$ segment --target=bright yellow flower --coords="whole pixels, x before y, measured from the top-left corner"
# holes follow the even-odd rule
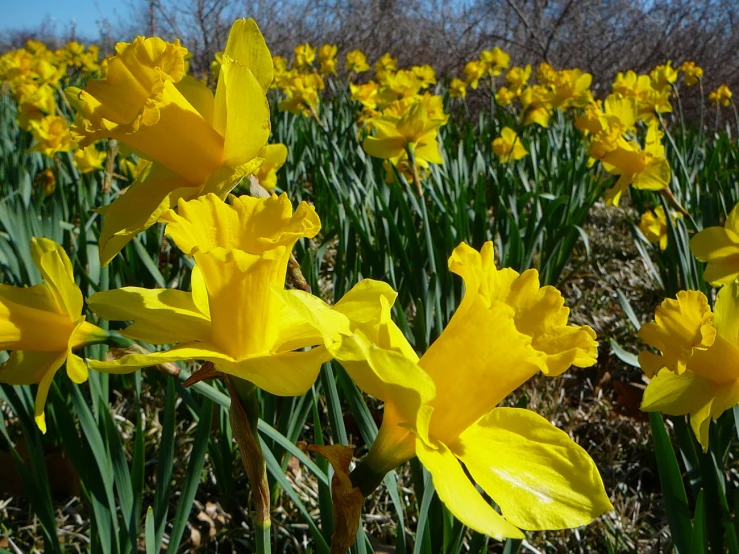
[[[119,43],[116,47],[117,55],[110,60],[107,79],[90,82],[80,94],[87,123],[76,128],[81,136],[80,145],[85,146],[103,137],[116,138],[153,162],[126,193],[101,210],[105,217],[100,238],[100,258],[106,265],[135,235],[151,226],[181,198],[192,198],[211,192],[223,197],[245,176],[252,172],[262,162],[256,156],[266,142],[270,131],[269,109],[265,94],[273,78],[272,58],[261,34],[254,20],[241,19],[234,22],[229,35],[215,95],[203,84],[184,74],[185,49],[177,42],[167,43],[158,38],[136,38],[133,43]]]
[[[303,70],[312,65],[316,57],[316,51],[310,44],[307,43],[296,46],[294,49],[294,60],[292,66],[294,69]]]
[[[103,163],[106,159],[107,153],[103,151],[100,151],[92,144],[86,147],[78,149],[74,154],[74,161],[77,168],[83,174],[103,169]]]
[[[379,58],[375,64],[374,69],[375,76],[378,80],[383,79],[389,74],[395,72],[397,69],[397,59],[390,54],[386,53]]]
[[[259,156],[265,161],[254,174],[261,186],[268,190],[274,189],[277,183],[277,172],[284,164],[287,158],[288,153],[287,148],[284,144],[279,143],[275,144],[268,144],[260,151]]]
[[[638,189],[657,191],[669,187],[671,172],[661,140],[662,134],[654,120],[648,128],[644,150],[636,141],[627,141],[623,138],[619,138],[615,143],[615,148],[601,155],[594,156],[600,159],[606,172],[620,176],[615,185],[606,194],[606,202],[617,206],[621,196],[627,189],[630,184]],[[593,151],[591,146],[591,154],[595,154]]]
[[[695,64],[695,62],[691,61],[685,61],[679,68],[683,73],[686,86],[692,86],[698,83],[698,82],[703,76],[703,69]]]
[[[422,81],[410,70],[400,70],[393,73],[386,73],[382,80],[380,89],[378,95],[379,105],[386,106],[396,101],[416,96],[422,88]]]
[[[638,119],[637,99],[626,97],[617,94],[611,94],[606,99],[602,107],[596,102],[586,105],[584,114],[576,118],[575,123],[576,128],[596,135],[593,140],[602,140],[607,137],[614,136],[610,142],[614,142],[622,135],[633,130]],[[615,143],[609,147],[604,146],[604,151],[615,148]]]
[[[724,227],[716,226],[704,229],[695,235],[690,242],[690,248],[697,259],[707,263],[704,273],[704,280],[716,286],[725,285],[735,280],[739,275],[739,203],[732,210],[726,220]]]
[[[397,167],[401,162],[408,159],[407,149],[412,149],[418,166],[426,168],[429,163],[442,164],[443,160],[440,153],[437,135],[441,122],[430,119],[424,102],[418,102],[413,105],[406,114],[399,118],[386,115],[372,119],[372,126],[376,132],[376,136],[367,136],[363,142],[363,148],[371,156],[388,160]]]
[[[350,91],[352,100],[358,101],[367,108],[375,110],[377,106],[377,97],[379,88],[377,83],[373,81],[370,81],[364,84],[356,85],[350,82]]]
[[[16,385],[38,384],[35,405],[35,421],[42,432],[46,432],[44,407],[52,381],[56,373],[66,361],[67,376],[77,384],[85,382],[88,377],[88,368],[84,361],[71,351],[86,345],[104,341],[108,338],[107,332],[84,320],[82,293],[75,283],[71,263],[64,249],[51,240],[43,238],[33,238],[31,242],[31,254],[44,282],[28,288],[19,288],[0,284],[0,349],[11,350],[10,357],[0,368],[0,382]]]
[[[549,64],[545,62],[541,62],[539,66],[536,73],[536,79],[543,85],[554,85],[555,82],[558,76],[558,72]]]
[[[286,96],[287,97],[278,103],[278,109],[301,115],[307,116],[311,114],[311,110],[316,110],[320,102],[319,91],[323,89],[325,85],[321,76],[315,72],[308,74],[294,74],[284,80],[281,85]]]
[[[139,156],[135,163],[129,159],[125,159],[121,162],[124,174],[130,178],[130,180],[135,181],[142,173],[151,163],[151,162]]]
[[[336,58],[338,51],[338,46],[331,44],[325,44],[320,47],[318,52],[319,72],[323,75],[328,75],[336,73],[336,68],[338,61]]]
[[[656,89],[660,89],[669,88],[669,85],[676,82],[679,74],[679,69],[671,67],[671,61],[669,61],[665,64],[656,66],[650,73],[650,76]]]
[[[495,76],[499,76],[508,68],[510,60],[510,55],[498,47],[494,47],[493,49],[481,52],[480,56],[480,60],[484,65],[488,74]]]
[[[318,298],[299,290],[284,290],[286,271],[292,247],[302,237],[312,238],[320,230],[320,221],[314,209],[303,201],[294,213],[287,195],[258,198],[246,196],[232,197],[230,206],[211,194],[189,201],[180,200],[177,212],[168,211],[166,232],[184,253],[194,258],[196,266],[192,276],[192,292],[165,289],[151,290],[132,287],[97,293],[89,299],[89,307],[108,320],[134,320],[121,334],[152,344],[176,344],[172,349],[148,354],[130,354],[114,361],[89,361],[91,368],[132,370],[167,362],[190,360],[210,361],[221,371],[249,381],[273,394],[287,396],[304,394],[314,382],[322,363],[331,358],[324,345],[349,332],[347,319],[331,309]]]
[[[359,470],[378,477],[416,455],[432,475],[436,492],[452,513],[464,524],[497,539],[524,538],[520,529],[532,530],[569,528],[584,525],[612,508],[595,465],[585,451],[543,418],[526,409],[495,407],[507,396],[540,371],[550,376],[560,375],[572,365],[586,367],[595,364],[598,348],[592,328],[568,326],[569,311],[560,293],[552,287],[540,287],[536,270],[518,273],[510,269],[495,269],[492,242],[486,243],[480,253],[463,243],[456,248],[449,261],[450,270],[464,278],[465,292],[461,304],[444,331],[420,359],[389,316],[395,294],[385,283],[363,280],[334,307],[352,319],[354,334],[329,348],[361,389],[384,402],[384,417],[379,433]],[[365,313],[363,322],[351,304],[379,291],[382,295],[375,314]],[[503,515],[494,510],[476,489],[461,465],[495,502]]]
[[[73,150],[75,146],[75,142],[71,135],[67,120],[61,116],[53,116],[49,115],[39,120],[30,120],[31,132],[36,142],[31,150],[40,152],[52,158],[58,152],[69,152]]]
[[[275,74],[287,72],[288,68],[288,63],[287,58],[277,55],[272,56],[274,71]]]
[[[418,79],[421,85],[421,89],[425,89],[431,85],[437,84],[436,73],[433,67],[427,64],[420,66],[414,66],[410,69]]]
[[[362,51],[356,49],[347,53],[345,65],[347,70],[356,73],[363,73],[370,69],[366,56]]]
[[[25,130],[31,131],[31,121],[40,121],[46,116],[55,114],[56,110],[55,90],[49,85],[45,85],[39,86],[34,83],[27,83],[22,85],[16,86],[14,96],[18,105],[18,122],[20,127]]]
[[[505,79],[509,87],[514,93],[518,94],[521,90],[528,82],[532,73],[532,66],[528,64],[524,67],[514,67],[509,70],[505,77]]]
[[[551,92],[541,85],[535,85],[531,87],[525,86],[520,94],[520,100],[523,116],[523,125],[526,126],[536,123],[542,127],[547,127],[552,113],[552,105],[550,101],[552,96]]]
[[[456,98],[465,98],[467,94],[467,87],[466,83],[462,80],[458,78],[454,78],[450,83],[449,88],[449,93],[451,97]]]
[[[727,85],[721,85],[714,91],[709,94],[709,100],[712,105],[720,105],[726,107],[730,106],[733,95],[731,91]]]
[[[486,66],[482,61],[474,60],[467,63],[464,68],[463,71],[467,85],[471,87],[474,91],[478,88],[480,79],[484,77],[486,73]]]
[[[676,300],[666,299],[655,311],[655,321],[642,326],[639,335],[641,340],[660,351],[660,355],[645,351],[640,353],[639,362],[643,370],[651,379],[644,393],[641,409],[650,412],[656,411],[675,416],[690,415],[690,424],[705,453],[708,449],[710,420],[717,418],[725,411],[739,404],[739,285],[735,282],[721,288],[712,314],[705,295],[697,291],[680,291]]]
[[[513,129],[505,127],[501,131],[501,136],[494,139],[492,145],[493,151],[498,158],[505,163],[512,161],[521,159],[529,154],[523,145],[521,140]]]
[[[497,103],[501,106],[509,106],[516,98],[516,94],[506,87],[500,87],[496,92],[495,97]]]
[[[668,224],[665,212],[663,206],[658,206],[656,209],[645,212],[640,219],[639,228],[648,240],[653,243],[658,244],[662,252],[667,248],[668,240]],[[671,212],[671,217],[673,224],[676,222],[678,215]]]
[[[578,69],[571,69],[557,72],[553,84],[552,82],[553,92],[549,99],[552,106],[556,108],[579,107],[584,107],[592,101],[592,94],[590,88],[592,81],[592,75],[588,73],[584,73]]]

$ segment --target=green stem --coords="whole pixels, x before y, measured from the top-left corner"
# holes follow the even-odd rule
[[[257,521],[255,525],[256,554],[271,554],[271,524],[269,519],[264,526]]]

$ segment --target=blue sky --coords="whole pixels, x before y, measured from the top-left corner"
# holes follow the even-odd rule
[[[35,29],[45,20],[51,19],[54,23],[56,32],[61,35],[66,35],[71,27],[72,21],[76,21],[77,35],[94,39],[99,37],[97,21],[106,17],[114,26],[119,16],[124,15],[129,11],[125,2],[109,0],[0,0],[0,33],[9,29]]]

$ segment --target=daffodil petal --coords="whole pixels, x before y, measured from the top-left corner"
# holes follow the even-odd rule
[[[342,365],[360,389],[392,406],[398,411],[400,421],[414,426],[417,413],[421,405],[429,402],[436,395],[433,381],[416,363],[399,352],[383,349],[376,346],[358,329],[355,334],[329,347],[329,351]]]
[[[231,58],[234,62],[246,67],[252,72],[265,94],[273,80],[274,69],[272,57],[261,32],[255,21],[251,19],[242,19],[235,20],[231,28],[224,53],[224,57]]]
[[[612,509],[596,466],[587,453],[564,433],[540,416],[528,410],[513,408],[495,408],[480,420],[464,431],[456,443],[450,446],[455,455],[462,460],[474,479],[499,506],[504,517],[517,527],[528,530],[563,529],[587,525],[602,514]]]
[[[399,136],[395,137],[381,138],[369,136],[363,140],[363,148],[369,155],[378,158],[385,159],[396,158],[404,153],[405,139]]]
[[[55,299],[60,309],[60,313],[65,313],[76,319],[82,313],[83,300],[80,289],[75,283],[71,261],[62,247],[50,239],[42,238],[33,238],[31,242],[31,253],[35,264],[41,273],[45,282]]]
[[[9,287],[3,287],[0,297],[0,349],[19,350],[61,351],[65,350],[70,336],[74,329],[74,324],[69,315],[61,314],[56,311],[48,311],[31,307],[27,304],[35,304],[43,297],[39,294],[42,289],[34,288],[32,292],[28,292],[24,289]]]
[[[67,353],[66,348],[63,352],[39,351],[15,351],[10,354],[10,358],[0,367],[0,382],[16,385],[38,384],[35,405],[35,420],[40,430],[45,434],[46,426],[44,414],[44,408],[49,389],[54,376],[65,360]]]
[[[216,366],[223,371],[254,383],[258,387],[276,396],[301,396],[307,392],[317,379],[322,364],[330,360],[332,355],[322,346],[318,346],[307,351],[278,353],[252,357],[236,362],[219,365],[216,361]]]
[[[422,440],[416,439],[416,452],[420,461],[432,475],[435,489],[440,499],[459,521],[474,530],[492,537],[498,540],[504,540],[508,538],[524,539],[523,533],[494,510],[483,498],[469,479],[454,455],[445,445],[440,443],[438,449],[425,444]]]
[[[283,301],[287,310],[282,310],[283,314],[279,326],[279,334],[274,346],[278,350],[293,350],[307,346],[312,346],[320,343],[328,346],[341,339],[342,335],[347,336],[351,335],[350,323],[347,317],[341,313],[332,309],[321,299],[304,291],[277,289],[273,288],[273,292]],[[286,319],[285,311],[291,311],[296,317],[287,316],[290,320]]]
[[[189,75],[186,75],[175,85],[178,90],[192,106],[198,111],[205,121],[212,125],[213,119],[215,101],[213,93],[206,85]]]
[[[222,65],[216,96],[215,125],[223,125],[222,119],[225,111],[225,125],[221,131],[225,139],[223,158],[225,164],[231,166],[239,166],[254,158],[266,143],[271,129],[268,103],[264,92],[258,80],[248,67],[237,63],[231,63]]]
[[[80,357],[72,353],[69,349],[66,359],[66,370],[68,375],[73,382],[77,384],[84,383],[88,378],[89,373],[86,362]]]
[[[205,342],[209,340],[211,335],[211,326],[209,318],[200,311],[195,304],[191,293],[170,289],[146,289],[133,287],[124,288],[96,293],[88,299],[88,304],[92,310],[105,319],[113,321],[135,321],[120,334],[152,344],[169,344],[196,340]]]
[[[735,382],[728,384],[717,383],[689,371],[677,376],[666,368],[651,379],[644,393],[641,409],[648,412],[660,412],[670,415],[690,415],[690,422],[696,437],[706,452],[709,444],[709,425],[712,418],[716,418],[727,409],[739,403],[739,383]]]
[[[134,184],[129,187],[125,194],[120,195],[109,205],[100,210],[104,215],[103,226],[100,235],[100,259],[103,266],[107,265],[135,235],[154,225],[167,210],[175,206],[179,198],[187,198],[198,193],[199,188],[191,186],[189,182],[159,163],[154,162],[145,169]]]

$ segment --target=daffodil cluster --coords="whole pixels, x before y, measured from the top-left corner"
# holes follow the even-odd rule
[[[636,130],[640,115],[639,101],[632,96],[627,96],[620,93],[613,93],[602,103],[593,103],[587,107],[584,114],[576,119],[575,126],[587,133],[590,140],[589,148],[591,157],[600,161],[605,171],[618,177],[614,185],[606,194],[606,202],[618,205],[621,197],[630,185],[638,189],[658,191],[669,188],[671,171],[662,142],[663,133],[656,118],[649,118],[643,147],[637,139]]]
[[[7,82],[18,105],[18,122],[23,129],[30,130],[32,121],[38,122],[49,116],[56,116],[56,94],[59,88],[67,84],[71,78],[78,76],[84,78],[99,75],[102,67],[98,64],[99,52],[98,47],[93,45],[86,47],[74,41],[55,51],[49,49],[40,41],[28,40],[24,48],[7,52],[0,57],[0,81]]]

